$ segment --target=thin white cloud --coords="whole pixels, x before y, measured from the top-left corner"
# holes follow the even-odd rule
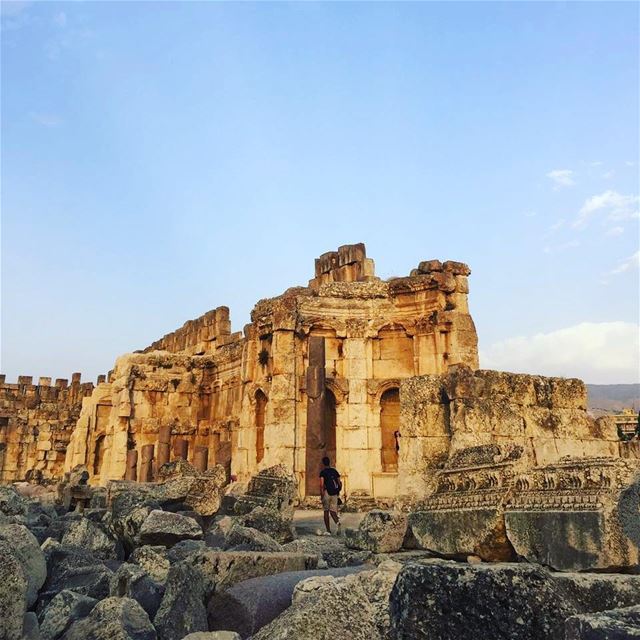
[[[593,161],[589,163],[589,166],[594,167],[602,166],[604,162],[600,161]]]
[[[511,338],[494,343],[480,352],[480,364],[484,368],[561,377],[578,377],[590,383],[610,384],[617,383],[636,383],[640,381],[640,327],[634,323],[617,321],[600,323],[586,322],[551,332]]]
[[[524,212],[524,216],[528,218],[535,217],[537,214],[537,212],[533,210],[529,210]]]
[[[636,251],[633,255],[619,262],[618,266],[609,273],[612,275],[617,275],[626,272],[635,268],[640,268],[640,251]]]
[[[624,227],[620,226],[616,226],[607,230],[605,233],[606,236],[615,237],[622,235],[624,232]]]
[[[30,112],[29,115],[32,120],[38,124],[45,127],[50,128],[54,128],[60,126],[62,123],[62,119],[55,114],[50,113],[34,112]]]
[[[575,179],[574,181],[575,172],[571,170],[567,169],[558,169],[550,171],[545,175],[554,182],[554,189],[558,189],[564,187],[569,187],[575,185]]]
[[[608,190],[600,194],[592,196],[585,201],[574,221],[571,225],[575,228],[583,227],[591,217],[597,214],[605,214],[608,221],[615,221],[629,219],[639,217],[637,206],[639,200],[638,196],[626,195],[621,194],[613,190]]]
[[[67,23],[67,17],[66,13],[61,11],[56,14],[53,19],[54,24],[58,27],[62,28],[66,27]]]
[[[605,179],[610,179],[614,177],[615,173],[615,171],[613,170],[608,170],[602,174],[602,178]]]
[[[575,239],[562,243],[554,245],[547,245],[543,248],[543,252],[548,254],[552,253],[556,253],[568,250],[580,246],[580,241]]]
[[[626,166],[633,167],[637,164],[636,163],[632,161],[625,161]]]
[[[553,224],[549,227],[550,231],[554,232],[558,230],[564,226],[565,222],[566,222],[564,218],[560,218]]]

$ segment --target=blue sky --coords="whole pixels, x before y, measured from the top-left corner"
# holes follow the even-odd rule
[[[2,2],[2,369],[10,381],[20,374],[66,377],[79,370],[89,379],[111,368],[117,355],[142,347],[186,321],[222,304],[230,306],[234,330],[242,329],[255,302],[313,277],[313,258],[344,243],[365,242],[381,277],[407,274],[421,260],[435,258],[465,261],[472,267],[470,305],[479,333],[482,367],[582,377],[589,382],[639,382],[638,5],[633,3],[260,3]]]

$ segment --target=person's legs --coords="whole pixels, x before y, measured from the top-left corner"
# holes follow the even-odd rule
[[[328,522],[328,519],[329,513],[336,524],[339,524],[339,516],[337,512],[335,511],[331,511],[327,513],[325,510],[326,521],[327,520]]]
[[[329,534],[331,533],[330,524],[329,514],[331,507],[330,500],[330,496],[324,492],[321,498],[322,504],[324,512],[323,514],[326,530]]]

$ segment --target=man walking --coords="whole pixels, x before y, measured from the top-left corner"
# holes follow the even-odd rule
[[[337,525],[336,535],[341,535],[341,527],[338,512],[338,497],[342,487],[342,483],[340,479],[340,475],[336,469],[330,466],[330,460],[327,456],[322,459],[324,467],[320,473],[320,479],[321,497],[324,513],[324,522],[328,534],[331,535],[330,520],[330,516]]]

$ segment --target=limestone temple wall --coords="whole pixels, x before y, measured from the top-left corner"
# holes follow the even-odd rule
[[[561,570],[610,569],[633,566],[639,562],[640,534],[638,511],[640,503],[640,461],[619,440],[614,419],[608,416],[595,419],[586,413],[586,386],[579,380],[475,370],[459,365],[442,375],[414,377],[401,383],[401,440],[398,494],[421,497],[411,517],[412,532],[422,546],[442,554],[463,557],[470,554],[489,560],[515,560],[520,556]]]
[[[417,375],[444,373],[450,365],[459,363],[478,368],[477,338],[467,301],[469,268],[463,263],[431,261],[421,263],[409,276],[382,281],[377,276],[363,244],[346,246],[317,258],[314,277],[306,287],[294,287],[277,297],[258,301],[242,334],[231,334],[228,309],[222,306],[183,326],[142,351],[119,358],[108,382],[102,383],[86,401],[68,450],[65,469],[81,462],[89,466],[94,484],[125,476],[128,451],[136,450],[138,478],[153,445],[155,458],[169,428],[171,442],[187,440],[189,461],[195,461],[197,447],[207,447],[209,463],[223,461],[240,481],[261,469],[281,462],[295,469],[303,495],[317,494],[320,460],[327,453],[343,473],[347,490],[382,497],[395,496],[397,486],[401,380]]]
[[[414,377],[401,382],[401,420],[402,444],[399,461],[400,479],[399,493],[423,495],[433,488],[437,472],[452,464],[455,469],[502,463],[501,456],[513,463],[517,460],[519,469],[524,471],[557,463],[568,458],[620,458],[620,443],[613,420],[609,417],[593,418],[587,412],[587,393],[585,384],[581,380],[556,378],[485,370],[475,370],[462,366],[454,366],[444,375]],[[481,453],[493,452],[483,463],[476,460]]]
[[[40,377],[38,384],[33,384],[32,376],[19,376],[17,383],[6,383],[4,375],[0,376],[0,483],[24,479],[27,473],[48,479],[61,478],[67,445],[79,416],[83,398],[90,396],[94,388],[93,383],[81,383],[81,373],[73,373],[70,386],[67,379],[56,379],[53,386],[49,377]]]

